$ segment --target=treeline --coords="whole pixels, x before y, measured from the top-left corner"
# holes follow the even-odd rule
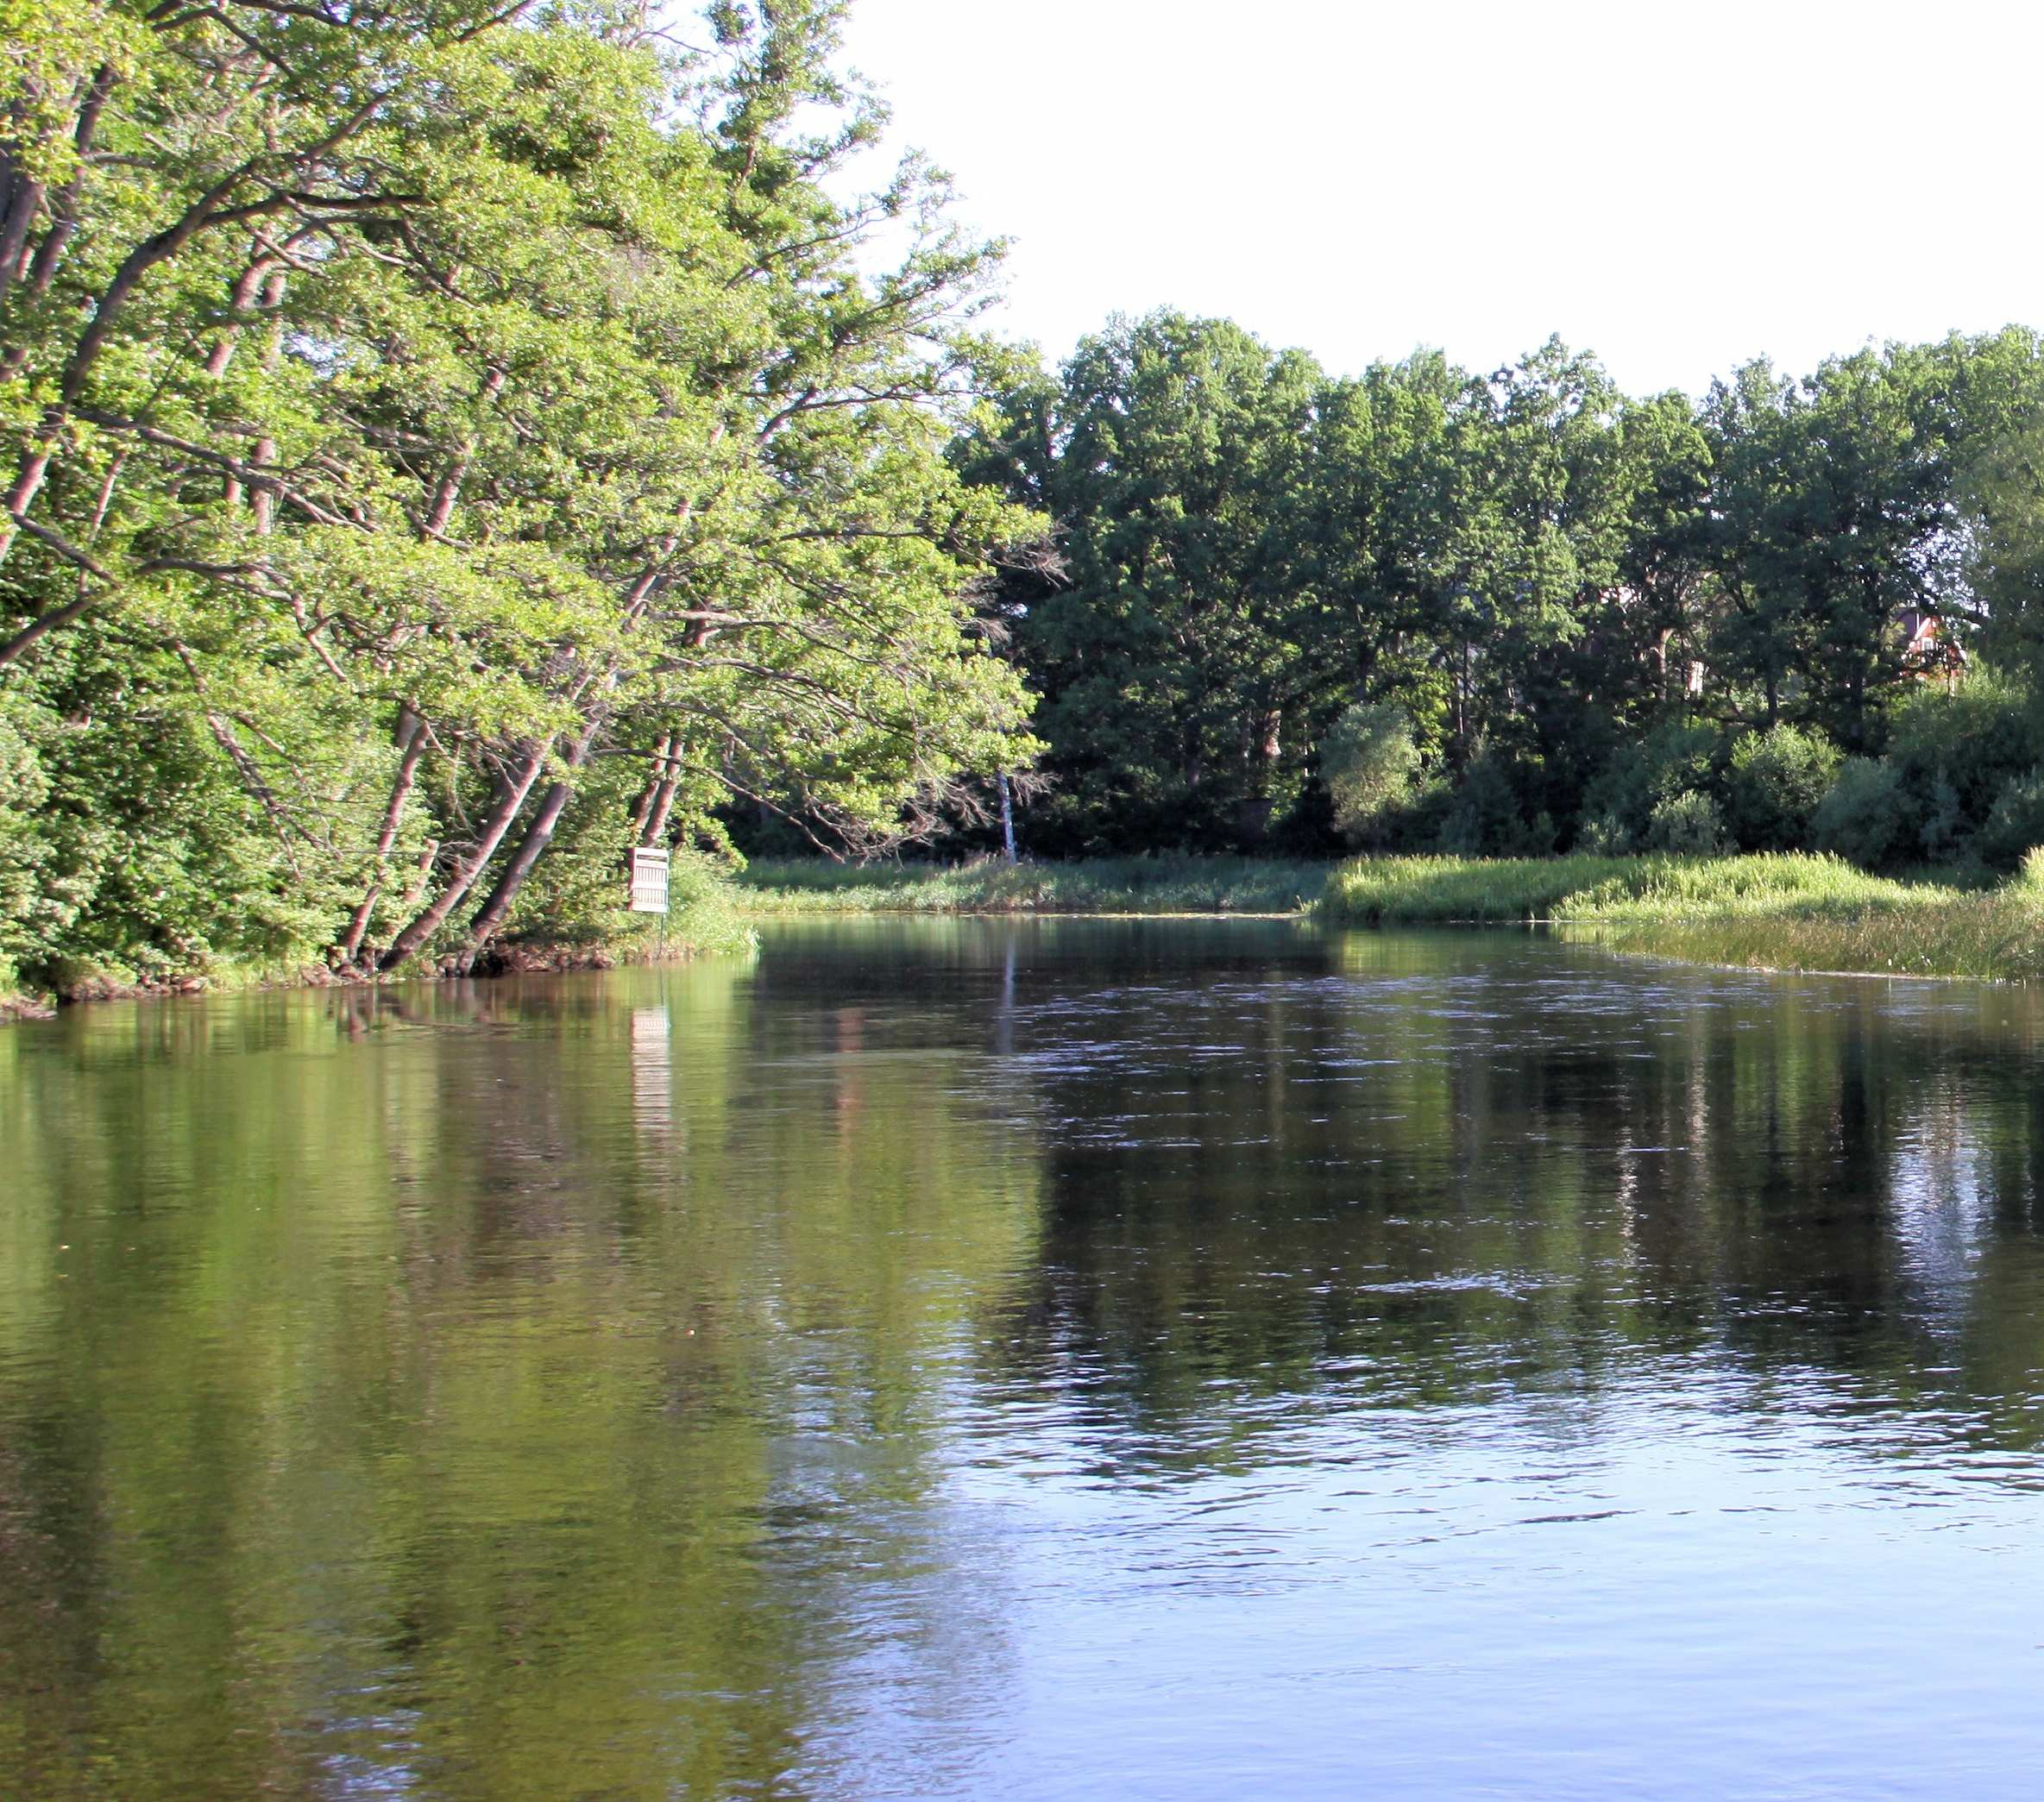
[[[1024,814],[1028,847],[1046,853],[1186,848],[1321,852],[1343,844],[1479,854],[1829,847],[1872,867],[1947,859],[2006,867],[2044,838],[2044,748],[2033,702],[2044,571],[2044,344],[2029,330],[1850,355],[1798,381],[1754,362],[1692,399],[1622,395],[1593,359],[1552,342],[1509,369],[1475,375],[1431,353],[1338,379],[1297,352],[1274,352],[1233,323],[1165,314],[1111,323],[1061,369],[1011,382],[997,422],[959,448],[961,469],[1056,522],[1057,565],[1006,575],[997,601],[1009,653],[1036,693],[1048,788]]]
[[[0,987],[182,975],[231,962],[470,969],[503,943],[613,933],[630,849],[987,847],[1004,788],[1036,854],[1217,849],[1323,856],[1345,844],[1475,852],[1828,845],[1866,863],[2009,863],[2044,838],[2044,745],[2032,699],[2044,653],[2044,348],[2027,331],[1843,357],[1801,381],[1751,365],[1708,396],[1632,399],[1558,342],[1487,376],[1428,354],[1340,379],[1229,323],[1165,315],[1110,323],[1055,374],[978,330],[1001,250],[948,223],[947,179],[915,158],[862,194],[855,173],[884,115],[837,67],[842,0],[727,0],[679,22],[641,0],[0,1]]]
[[[998,251],[947,223],[945,179],[915,160],[857,198],[846,168],[879,130],[880,110],[837,74],[838,0],[728,0],[681,22],[638,0],[11,0],[0,91],[0,964],[46,987],[97,970],[144,977],[267,958],[391,970],[425,953],[466,969],[506,932],[574,933],[615,925],[620,863],[633,844],[715,844],[734,796],[781,811],[836,841],[880,843],[973,797],[1026,725],[1018,674],[991,655],[968,591],[992,549],[1039,535],[991,487],[968,486],[948,457],[982,354],[970,324]]]

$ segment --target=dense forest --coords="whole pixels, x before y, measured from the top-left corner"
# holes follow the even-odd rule
[[[1028,819],[1033,844],[1056,852],[1184,846],[1315,852],[1342,844],[1479,854],[1825,847],[1872,867],[1954,859],[2006,867],[2044,837],[2044,781],[2029,693],[2039,652],[2044,341],[2028,330],[1852,355],[1795,380],[1758,361],[1689,398],[1623,396],[1593,360],[1552,341],[1508,369],[1475,375],[1428,353],[1346,380],[1226,323],[1163,314],[1110,324],[1053,377],[1020,380],[959,454],[965,473],[1055,520],[1057,562],[1005,574],[997,591],[1006,645],[1036,694],[1048,789]]]
[[[841,0],[754,0],[679,21],[638,3],[1,0],[9,47],[0,83],[0,977],[48,988],[246,965],[473,968],[506,940],[593,939],[615,931],[628,849],[667,843],[699,862],[802,844],[842,854],[990,847],[1004,777],[1027,852],[1832,849],[1865,865],[2009,865],[2044,837],[2044,741],[2032,697],[2044,656],[2044,342],[2027,330],[1846,355],[1798,380],[1756,362],[1691,397],[1631,398],[1558,340],[1488,374],[1430,353],[1340,378],[1223,320],[1113,319],[1057,370],[984,330],[1002,250],[953,223],[947,178],[916,157],[859,185],[885,113],[840,67]]]

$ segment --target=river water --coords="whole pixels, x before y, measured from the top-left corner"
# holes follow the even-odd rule
[[[2044,997],[2021,990],[1697,972],[1523,936],[1333,934],[1275,921],[803,924],[774,931],[754,964],[95,1008],[0,1032],[0,1796],[69,1798],[1245,1797],[2034,1798],[2044,1747]]]

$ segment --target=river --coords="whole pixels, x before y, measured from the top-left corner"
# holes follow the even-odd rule
[[[1695,971],[1521,934],[1334,934],[1284,921],[805,922],[772,929],[754,964],[91,1008],[0,1030],[0,1794],[28,1798],[2034,1798],[2044,1752],[2044,997],[2030,990]]]

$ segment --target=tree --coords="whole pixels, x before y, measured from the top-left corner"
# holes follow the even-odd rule
[[[916,161],[866,199],[833,200],[828,183],[875,132],[876,110],[831,74],[840,6],[718,7],[706,43],[682,54],[638,11],[421,9],[386,18],[235,0],[202,13],[89,9],[77,44],[46,16],[15,100],[5,213],[26,274],[6,296],[7,418],[19,445],[0,580],[10,702],[58,714],[140,683],[204,732],[240,813],[274,848],[256,881],[324,919],[336,961],[394,966],[431,947],[468,963],[517,917],[533,871],[568,832],[577,856],[607,865],[631,842],[714,830],[718,801],[752,794],[845,839],[927,827],[961,774],[1030,754],[1021,685],[978,636],[968,591],[991,548],[1037,530],[1026,515],[960,483],[944,453],[968,399],[969,320],[998,254],[947,225],[944,179]],[[907,254],[876,275],[866,247],[900,229]]]

